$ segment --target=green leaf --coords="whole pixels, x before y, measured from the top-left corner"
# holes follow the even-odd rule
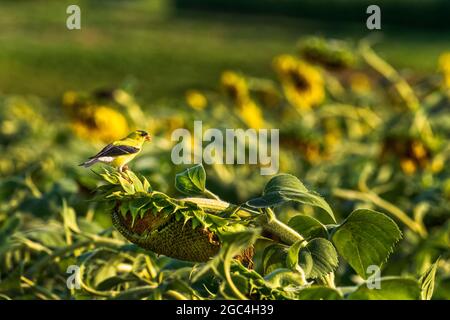
[[[297,299],[302,300],[340,300],[343,298],[341,294],[335,289],[327,287],[319,286],[311,286],[313,287],[306,288],[301,290],[297,296]]]
[[[300,250],[299,264],[305,272],[307,278],[315,279],[326,275],[332,272],[337,268],[338,264],[338,258],[337,253],[332,243],[326,239],[320,238],[310,240],[307,245]],[[311,263],[312,261],[312,265],[310,268]]]
[[[324,238],[328,239],[328,233],[326,227],[321,222],[314,218],[309,216],[303,215],[297,215],[289,220],[288,225],[289,226],[296,231],[307,240],[315,238]]]
[[[135,189],[132,183],[131,183],[121,176],[118,176],[118,180],[119,180],[121,186],[126,193],[131,195],[135,193]]]
[[[143,182],[143,186],[144,192],[151,192],[152,190],[151,186],[147,179],[144,177],[142,177]]]
[[[203,194],[205,190],[206,174],[204,168],[202,164],[195,165],[197,166],[189,168],[182,172],[176,175],[175,180],[175,186],[177,190],[185,194],[190,195],[198,195]]]
[[[63,207],[61,211],[61,215],[63,219],[64,226],[72,231],[79,233],[81,232],[78,226],[76,218],[76,213],[74,209],[70,207],[68,207],[66,202],[67,201],[63,200]]]
[[[6,273],[7,276],[3,276],[5,277],[0,282],[0,291],[1,293],[5,293],[11,290],[11,291],[15,290],[16,291],[21,290],[21,277],[23,273],[22,266],[21,268],[17,268],[10,272],[11,273]]]
[[[19,228],[20,224],[20,220],[17,216],[13,216],[9,218],[8,218],[1,227],[0,230],[0,248],[9,241],[12,234]]]
[[[435,283],[435,278],[437,267],[439,262],[439,258],[438,258],[435,263],[432,264],[422,275],[419,280],[420,285],[421,289],[421,299],[424,300],[431,300],[433,294]]]
[[[222,232],[219,236],[222,245],[221,249],[217,255],[206,263],[196,271],[192,278],[193,283],[198,280],[211,270],[218,276],[226,280],[228,274],[229,276],[231,263],[234,257],[253,244],[259,237],[261,230],[258,228],[246,228],[241,225],[236,225],[241,227],[236,229],[232,228],[228,229],[228,232]]]
[[[333,212],[329,205],[321,196],[314,192],[308,190],[299,179],[294,176],[287,174],[281,174],[272,178],[265,186],[262,197],[256,198],[248,201],[247,205],[256,208],[263,208],[279,206],[289,201],[295,201],[304,204],[321,208],[331,217],[334,222],[336,222]]]
[[[379,288],[369,288],[366,283],[362,284],[353,292],[349,294],[348,299],[353,300],[418,300],[420,297],[420,290],[419,283],[414,279],[395,277],[388,277],[380,279]]]
[[[300,241],[289,247],[278,244],[270,245],[264,250],[263,257],[263,265],[264,273],[267,274],[272,272],[277,269],[284,268],[288,268],[295,269],[296,265],[300,266],[303,270],[307,278],[315,279],[334,271],[338,264],[337,252],[331,242],[325,239],[317,238],[310,241],[306,246],[302,247],[304,245],[304,241]]]
[[[273,244],[266,247],[263,253],[263,259],[262,257],[264,274],[268,274],[272,272],[277,269],[286,268],[286,259],[287,255],[288,247],[283,245],[277,244]]]
[[[144,208],[150,203],[152,199],[149,197],[140,197],[142,198],[133,199],[129,201],[129,210],[132,216],[133,226],[134,222],[138,215],[139,215],[140,218],[144,218],[143,217],[148,210],[148,208]]]
[[[298,265],[299,259],[299,252],[301,248],[305,245],[305,240],[300,240],[291,245],[288,250],[286,259],[286,263],[287,267],[295,270]]]
[[[126,174],[127,174],[133,185],[136,192],[145,192],[144,187],[142,183],[138,177],[130,170],[127,170]]]
[[[369,275],[367,273],[367,267],[374,265],[380,267],[385,262],[392,251],[395,244],[401,237],[401,232],[393,220],[382,213],[367,209],[359,209],[352,212],[343,223],[333,230],[332,240],[339,253],[352,267],[358,274],[366,280]]]

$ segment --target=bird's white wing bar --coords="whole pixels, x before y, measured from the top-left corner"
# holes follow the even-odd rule
[[[114,159],[114,157],[109,157],[103,156],[105,157],[99,157],[98,160],[105,163],[109,163],[113,161]]]

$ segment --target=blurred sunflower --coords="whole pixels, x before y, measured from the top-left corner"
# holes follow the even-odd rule
[[[84,139],[95,141],[108,142],[122,138],[127,135],[130,129],[126,118],[119,112],[108,106],[96,104],[84,96],[72,91],[66,91],[63,96],[62,101],[64,109],[71,119],[71,127],[75,133],[75,134]]]
[[[261,110],[256,103],[251,100],[248,100],[237,112],[240,118],[246,123],[249,128],[258,129],[264,128],[267,127],[267,126],[263,118],[262,112]]]
[[[248,88],[247,83],[244,78],[235,72],[231,71],[224,71],[221,76],[221,85],[225,93],[233,102],[235,105],[239,106],[246,102],[249,98],[249,92]]]
[[[206,107],[208,103],[207,99],[200,91],[194,90],[187,90],[185,94],[186,103],[192,108],[195,110],[201,111],[202,110]]]
[[[273,64],[275,69],[278,74],[282,84],[285,95],[289,102],[295,107],[300,110],[307,110],[316,105],[320,104],[325,99],[324,81],[320,72],[314,67],[305,62],[301,61],[290,55],[282,55],[275,58]]]
[[[130,131],[125,117],[113,109],[105,106],[89,106],[84,108],[79,117],[75,119],[73,119],[71,125],[75,133],[82,138],[90,140],[99,140],[103,142],[108,142],[122,138],[127,135]]]
[[[347,69],[353,66],[356,62],[356,58],[351,48],[347,42],[331,39],[327,39],[320,37],[313,36],[302,39],[298,44],[300,53],[303,58],[309,62],[315,64],[319,64],[328,69],[335,70]]]
[[[438,65],[439,63],[439,69],[442,73],[444,77],[444,83],[443,81],[444,88],[449,89],[450,89],[450,52],[446,52],[440,55]]]
[[[398,138],[392,137],[385,140],[382,152],[382,158],[389,154],[394,155],[399,158],[399,163],[403,172],[408,175],[413,175],[417,170],[421,168],[423,169],[429,167],[431,155],[431,150],[420,140],[412,138]],[[438,171],[438,163],[436,163],[434,170]]]
[[[226,71],[222,73],[221,82],[222,87],[225,93],[233,102],[236,107],[235,111],[239,117],[249,128],[258,129],[268,127],[263,117],[262,109],[251,99],[248,86],[246,81],[243,77],[232,71]]]

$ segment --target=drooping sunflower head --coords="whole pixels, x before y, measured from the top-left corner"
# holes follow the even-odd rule
[[[318,69],[290,55],[282,55],[275,58],[273,64],[282,84],[285,95],[288,101],[295,107],[303,110],[308,109],[321,103],[325,97],[324,82],[321,74]]]
[[[321,37],[312,36],[302,39],[299,43],[299,50],[302,57],[309,62],[314,64],[318,64],[330,70],[338,70],[347,69],[353,66],[356,62],[356,58],[349,44],[343,41],[332,39],[326,39]]]
[[[249,92],[247,84],[244,78],[235,72],[231,71],[224,71],[221,76],[221,85],[225,93],[238,107],[244,105],[249,98]]]

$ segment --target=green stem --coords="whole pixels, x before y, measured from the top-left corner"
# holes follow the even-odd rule
[[[274,213],[271,209],[266,209],[266,214],[260,214],[258,221],[261,225],[263,229],[280,238],[284,242],[291,245],[298,241],[304,240],[304,238],[294,230],[288,226],[277,219]],[[194,202],[207,212],[218,213],[230,208],[231,204],[227,202],[219,200],[203,198],[198,198],[193,197],[189,198],[184,198],[180,200]],[[248,211],[253,213],[257,213],[256,211],[244,209],[243,207],[242,211]]]
[[[189,300],[189,298],[178,292],[174,290],[167,290],[165,294],[177,300]]]
[[[204,192],[205,195],[212,199],[219,200],[220,202],[220,198],[215,194],[209,190],[207,189],[205,189]]]
[[[250,214],[256,215],[260,215],[260,213],[256,211],[246,208],[236,206],[224,201],[220,200],[205,198],[188,197],[186,198],[178,199],[180,200],[194,203],[201,207],[207,213],[217,214],[226,210],[234,206],[237,209],[236,214],[243,218],[248,218]]]
[[[409,85],[399,74],[394,68],[381,58],[372,50],[367,42],[363,41],[360,45],[360,51],[364,59],[372,68],[378,72],[394,85],[397,91],[404,101],[407,106],[411,111],[415,111],[419,110],[420,106],[419,100],[412,89]]]
[[[266,215],[261,216],[260,220],[259,220],[262,225],[263,229],[279,237],[281,241],[285,242],[286,244],[291,245],[299,241],[306,241],[301,235],[287,225],[277,219],[273,211],[269,207],[266,211]]]

